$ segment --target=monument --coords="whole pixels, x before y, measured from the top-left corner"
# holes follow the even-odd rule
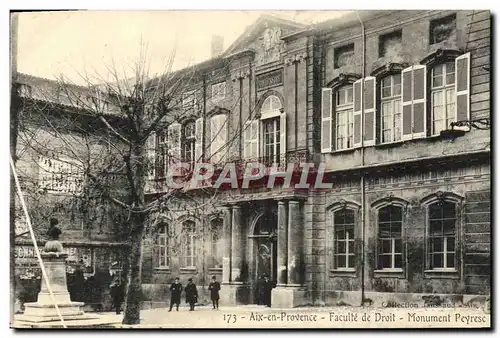
[[[59,239],[62,231],[57,227],[58,223],[57,219],[52,218],[50,221],[50,226],[47,233],[48,239],[41,253],[40,252],[47,277],[47,282],[42,275],[41,284],[41,289],[38,295],[37,302],[24,304],[25,310],[22,315],[16,315],[14,319],[15,320],[14,327],[61,327],[60,313],[67,327],[98,326],[117,324],[121,322],[121,317],[111,319],[106,316],[86,314],[82,309],[84,303],[71,301],[67,286],[66,271],[66,259],[68,255],[63,252],[63,247]],[[52,295],[50,293],[48,284],[50,284]]]

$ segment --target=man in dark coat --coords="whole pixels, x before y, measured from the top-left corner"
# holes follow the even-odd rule
[[[182,286],[179,282],[179,278],[177,277],[170,287],[171,295],[170,307],[169,312],[172,311],[173,305],[176,304],[176,308],[177,312],[179,310],[179,306],[181,299]]]
[[[212,279],[213,280],[209,285],[209,287],[211,298],[213,305],[213,310],[218,309],[219,305],[219,291],[221,288],[220,283],[216,281],[216,276],[213,276]]]
[[[188,278],[188,283],[185,289],[186,301],[190,306],[190,310],[188,311],[194,311],[195,303],[197,303],[198,299],[198,294],[196,286],[192,281],[192,278]]]
[[[122,284],[119,278],[115,278],[111,284],[110,287],[110,292],[112,300],[113,306],[115,308],[116,314],[120,314],[121,310],[121,305],[124,299],[124,289]]]
[[[264,280],[262,283],[261,288],[262,292],[261,299],[262,303],[268,307],[271,307],[271,292],[274,286],[272,282],[270,281],[268,275],[264,276]]]

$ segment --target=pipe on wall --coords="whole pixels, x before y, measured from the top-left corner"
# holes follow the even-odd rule
[[[365,225],[366,221],[365,216],[365,188],[364,171],[361,171],[360,176],[361,200],[361,306],[363,306],[365,298],[365,230],[366,226]],[[361,26],[362,44],[362,75],[361,96],[363,99],[364,85],[366,57],[366,51],[365,42],[366,44],[365,27],[358,10],[356,12],[357,16]],[[361,139],[363,143],[363,133],[364,119],[364,101],[365,100],[361,99],[361,112],[362,110],[361,119]],[[362,143],[361,150],[361,166],[364,167],[364,147]]]

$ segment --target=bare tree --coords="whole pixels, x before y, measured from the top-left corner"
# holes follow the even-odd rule
[[[72,174],[64,173],[59,179],[67,183],[69,194],[55,203],[64,210],[77,210],[83,224],[105,223],[104,217],[111,217],[113,222],[121,228],[119,232],[129,244],[127,263],[128,267],[124,324],[139,324],[140,318],[142,250],[143,239],[154,231],[158,214],[177,211],[171,209],[172,201],[178,198],[193,201],[186,205],[193,210],[203,210],[206,205],[212,204],[218,194],[217,190],[200,188],[204,197],[202,203],[196,201],[186,189],[193,173],[190,169],[178,180],[185,184],[178,188],[164,187],[157,193],[149,195],[146,190],[155,188],[149,179],[159,164],[172,164],[176,159],[171,157],[171,149],[163,148],[160,156],[151,156],[148,146],[150,140],[162,136],[171,124],[189,115],[197,115],[196,109],[184,109],[182,99],[187,87],[197,80],[198,70],[194,66],[185,71],[172,72],[173,55],[168,59],[164,73],[152,79],[143,56],[130,68],[134,70],[134,77],[126,79],[114,64],[108,68],[112,81],[98,76],[80,75],[86,85],[78,86],[61,76],[54,88],[33,87],[31,93],[24,93],[20,133],[25,145],[39,158],[32,158],[41,166],[40,171],[46,170],[43,160],[62,163],[71,169]],[[46,202],[47,187],[40,186],[40,180],[32,182],[25,178],[24,188],[31,193],[33,206],[37,198]],[[219,152],[229,153],[243,130],[235,129]],[[196,160],[209,161],[216,153],[205,156],[210,144],[206,144]],[[49,213],[58,210],[39,208],[39,219],[46,219]],[[40,137],[40,133],[47,134],[52,137]]]

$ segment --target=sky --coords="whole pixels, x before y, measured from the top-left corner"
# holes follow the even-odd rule
[[[98,74],[101,79],[111,80],[108,69],[113,63],[129,77],[134,76],[128,71],[133,62],[139,60],[141,51],[145,52],[152,74],[162,73],[169,57],[175,49],[174,70],[209,59],[211,55],[211,37],[218,34],[224,38],[225,49],[241,35],[246,27],[250,25],[261,15],[265,13],[278,16],[305,24],[315,23],[344,15],[347,11],[282,11],[278,12],[246,11],[92,11],[70,12],[41,12],[21,13],[18,22],[18,71],[36,76],[53,79],[63,75],[74,83],[81,84],[85,83],[81,74]]]

